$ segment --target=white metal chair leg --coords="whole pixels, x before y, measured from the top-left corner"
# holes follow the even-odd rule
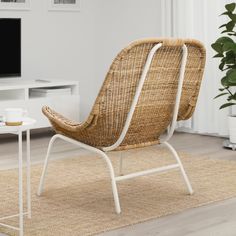
[[[174,156],[178,164],[184,179],[190,195],[193,194],[193,190],[191,184],[187,175],[183,167],[181,160],[180,160],[179,156],[174,148],[167,142],[163,142],[163,144],[165,144]]]
[[[99,154],[103,157],[107,164],[109,169],[112,185],[113,196],[114,198],[116,213],[119,214],[121,213],[121,211],[119,199],[117,187],[115,176],[114,169],[111,162],[109,158],[106,154],[106,153],[103,152],[97,149],[99,152]]]
[[[118,215],[121,211],[119,199],[116,182],[114,170],[111,162],[109,158],[106,154],[106,153],[98,149],[82,143],[75,140],[67,137],[63,135],[57,134],[51,138],[51,139],[49,143],[48,149],[46,157],[44,164],[44,166],[37,194],[40,196],[42,192],[44,184],[45,177],[47,169],[49,158],[49,154],[50,156],[52,146],[56,139],[59,138],[63,140],[78,146],[87,150],[91,151],[100,155],[105,161],[108,167],[111,179],[112,189],[115,205],[115,209]]]
[[[123,154],[121,151],[119,159],[119,176],[122,176],[123,174]]]
[[[59,138],[59,137],[57,134],[53,136],[50,141],[48,147],[46,156],[45,160],[42,174],[40,180],[39,189],[38,187],[37,195],[40,196],[43,190],[45,177],[47,169],[49,158],[51,152],[52,146],[57,138]]]

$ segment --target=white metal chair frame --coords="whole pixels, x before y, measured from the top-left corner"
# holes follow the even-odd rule
[[[111,179],[112,188],[115,205],[115,209],[117,214],[121,213],[120,203],[117,188],[116,182],[140,176],[152,174],[154,173],[167,171],[173,169],[179,168],[182,174],[190,195],[193,191],[190,182],[187,176],[180,159],[176,151],[168,142],[168,141],[172,136],[174,132],[176,125],[182,90],[184,78],[185,69],[187,61],[187,55],[188,53],[187,48],[184,44],[182,47],[183,53],[178,84],[178,86],[175,103],[172,121],[167,135],[160,143],[166,145],[176,159],[177,163],[169,165],[163,167],[155,168],[130,174],[125,175],[121,175],[122,171],[122,155],[120,158],[120,176],[115,176],[114,170],[111,161],[106,153],[115,149],[121,144],[125,137],[132,119],[140,94],[153,58],[158,49],[163,45],[160,43],[153,47],[149,54],[143,71],[129,112],[123,129],[121,134],[117,141],[112,145],[108,147],[105,147],[101,150],[65,136],[60,134],[57,134],[52,137],[49,144],[41,178],[37,194],[40,196],[42,192],[44,184],[45,177],[47,169],[49,157],[53,145],[56,139],[61,139],[65,141],[73,144],[90,151],[98,154],[104,159],[108,167]]]

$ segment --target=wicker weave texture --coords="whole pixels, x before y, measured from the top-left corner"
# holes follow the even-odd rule
[[[43,112],[47,116],[56,132],[62,134],[92,146],[100,148],[109,146],[115,143],[119,137],[123,128],[129,111],[146,61],[151,49],[158,43],[163,43],[163,46],[158,50],[153,59],[136,108],[128,131],[124,140],[118,149],[126,149],[151,145],[159,142],[159,137],[166,129],[170,123],[172,118],[175,101],[182,58],[182,45],[185,44],[188,49],[188,56],[181,100],[178,116],[178,120],[184,120],[190,118],[194,112],[202,78],[205,64],[205,50],[203,46],[200,42],[193,40],[153,39],[138,40],[121,51],[114,60],[108,72],[105,80],[89,116],[87,120],[81,124],[67,119],[61,115],[52,110],[47,106],[43,108]]]

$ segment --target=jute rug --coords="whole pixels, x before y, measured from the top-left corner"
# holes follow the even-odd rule
[[[181,153],[181,157],[192,184],[195,191],[195,195],[189,196],[179,171],[173,171],[162,174],[156,174],[129,180],[118,183],[119,193],[121,202],[122,212],[119,216],[115,214],[110,182],[104,161],[94,155],[85,155],[57,161],[51,161],[48,170],[48,174],[46,178],[45,191],[42,197],[37,197],[35,193],[39,182],[39,178],[42,170],[42,165],[36,165],[32,167],[32,209],[33,211],[32,220],[25,220],[25,236],[68,236],[91,235],[130,225],[204,205],[236,196],[236,162],[232,161],[211,160],[205,157],[191,157],[190,155]],[[169,163],[173,163],[173,159],[169,153],[163,149],[152,147],[138,150],[131,150],[127,152],[124,160],[125,172],[128,173],[136,170],[140,170],[157,167]],[[0,210],[1,216],[17,213],[17,170],[0,171]],[[0,232],[6,233],[12,235],[17,235],[16,232],[4,228],[0,228]],[[116,167],[118,166],[118,153],[113,153],[112,158],[113,162]],[[14,219],[6,223],[17,223]]]

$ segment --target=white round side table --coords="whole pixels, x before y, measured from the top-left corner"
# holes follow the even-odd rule
[[[30,159],[30,130],[34,125],[36,122],[35,120],[27,117],[25,117],[22,125],[18,126],[9,126],[3,125],[5,124],[0,125],[0,134],[14,134],[18,136],[18,176],[19,184],[18,182],[19,188],[19,213],[14,215],[1,217],[0,221],[7,219],[9,219],[15,217],[19,217],[19,227],[17,227],[10,225],[2,223],[0,223],[0,227],[1,226],[13,229],[19,231],[19,236],[23,236],[23,219],[24,215],[27,215],[29,219],[30,217],[31,219],[31,196],[30,175],[30,164],[31,166]],[[23,212],[23,177],[22,146],[22,133],[26,131],[26,137],[27,163],[26,167],[27,171],[27,212]]]

